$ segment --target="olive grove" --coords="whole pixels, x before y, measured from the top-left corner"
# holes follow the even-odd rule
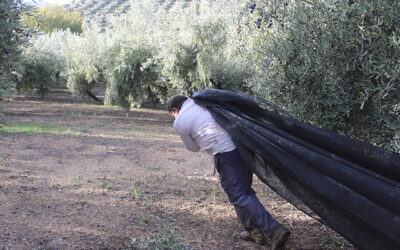
[[[129,108],[141,105],[144,100],[163,102],[173,94],[189,95],[203,88],[219,88],[263,97],[286,109],[290,114],[303,121],[336,132],[395,150],[399,147],[400,127],[400,18],[399,14],[400,2],[385,0],[327,0],[305,1],[300,0],[218,1],[192,1],[189,7],[164,9],[158,7],[153,0],[134,1],[129,14],[111,19],[104,31],[96,22],[84,24],[82,34],[75,34],[68,31],[56,31],[30,39],[31,46],[25,48],[25,65],[19,73],[19,89],[47,89],[49,83],[57,76],[74,94],[87,94],[96,83],[104,84],[106,93],[104,103]]]

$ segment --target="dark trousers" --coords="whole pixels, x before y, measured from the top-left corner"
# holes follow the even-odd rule
[[[221,184],[228,196],[230,203],[234,205],[238,218],[245,229],[250,230],[254,228],[259,228],[268,238],[274,228],[279,224],[265,209],[256,196],[254,191],[251,187],[253,174],[243,161],[236,149],[232,151],[218,154],[214,156],[215,166],[219,174]]]

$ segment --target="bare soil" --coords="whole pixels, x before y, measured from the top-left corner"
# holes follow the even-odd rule
[[[185,150],[172,125],[173,120],[164,110],[147,108],[135,109],[128,112],[117,108],[107,107],[73,96],[66,89],[55,89],[43,99],[35,96],[19,96],[6,103],[1,103],[8,125],[17,127],[32,126],[44,127],[43,131],[17,132],[0,132],[0,249],[129,249],[132,239],[150,238],[162,231],[162,225],[168,224],[175,228],[175,234],[194,249],[268,249],[251,242],[242,241],[238,236],[242,228],[236,218],[235,213],[219,183],[217,175],[213,175],[213,159],[205,153],[193,153]],[[272,215],[291,230],[292,234],[287,244],[287,249],[351,249],[352,245],[330,229],[299,211],[265,186],[262,182],[255,178],[253,185],[261,201]]]

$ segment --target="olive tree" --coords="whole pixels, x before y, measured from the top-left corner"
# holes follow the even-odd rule
[[[49,33],[54,32],[58,30],[69,30],[74,33],[82,33],[82,18],[79,12],[68,12],[64,7],[57,5],[47,5],[31,11],[27,11],[23,13],[22,18],[25,24],[32,29],[36,29],[42,32]]]
[[[36,91],[44,96],[53,84],[59,82],[61,73],[65,70],[66,62],[65,58],[62,52],[65,47],[65,42],[69,32],[56,32],[49,35],[44,35],[40,36],[36,35],[29,39],[29,43],[24,46],[20,69],[17,73],[18,80],[16,88],[20,92],[25,92]]]
[[[61,76],[65,81],[67,87],[71,90],[73,94],[86,96],[96,84],[96,83],[103,82],[103,57],[105,52],[104,37],[100,33],[100,27],[94,25],[93,26],[84,27],[84,31],[82,35],[78,35],[69,33],[66,40],[65,45],[61,50],[65,59],[65,69],[61,72]]]
[[[251,66],[237,54],[234,46],[232,46],[232,31],[236,28],[232,25],[236,20],[237,11],[233,8],[241,3],[239,2],[233,2],[219,1],[215,2],[203,1],[194,1],[191,8],[182,10],[170,9],[167,23],[168,27],[162,29],[169,35],[165,42],[159,48],[159,58],[161,58],[162,74],[169,83],[169,88],[170,92],[176,92],[189,95],[198,90],[206,88],[216,88],[237,91],[245,91],[247,83],[246,80],[250,77],[252,70]],[[227,8],[228,4],[232,7]]]
[[[24,28],[20,18],[21,13],[30,8],[21,2],[21,0],[5,0],[0,3],[0,100],[9,95],[12,88],[16,82],[16,78],[15,74],[19,68],[22,52],[20,46],[26,43],[27,37],[31,36],[30,32]]]
[[[387,0],[378,1],[348,0],[333,1],[325,0],[310,1],[292,0],[288,1],[266,0],[249,6],[247,16],[252,29],[253,42],[256,53],[255,61],[260,69],[252,85],[260,93],[304,121],[356,138],[392,148],[399,141],[400,121],[400,62],[400,23],[398,10],[400,3]]]

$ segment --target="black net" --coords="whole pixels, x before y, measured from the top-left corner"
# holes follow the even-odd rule
[[[221,90],[203,90],[195,93],[192,97],[197,104],[206,107],[221,126],[230,134],[242,157],[257,176],[272,189],[298,208],[330,227],[360,249],[400,249],[400,155],[368,144],[308,125],[286,115],[276,106],[262,99]]]

